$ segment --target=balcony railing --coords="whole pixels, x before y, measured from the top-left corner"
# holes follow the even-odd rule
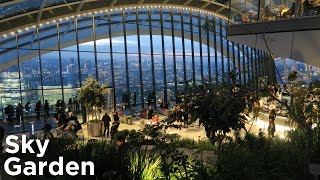
[[[244,0],[240,6],[237,0],[230,0],[231,5],[237,4],[238,8],[242,13],[241,15],[232,13],[230,11],[230,17],[234,22],[235,24],[252,23],[270,21],[288,19],[309,16],[320,16],[320,0],[304,0],[306,1],[298,0]]]

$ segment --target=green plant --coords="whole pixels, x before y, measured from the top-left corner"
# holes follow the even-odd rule
[[[193,122],[199,119],[200,123],[204,125],[208,138],[210,138],[212,142],[218,142],[218,153],[221,148],[222,143],[225,139],[228,133],[232,130],[238,131],[245,128],[246,119],[243,113],[247,113],[247,104],[245,100],[247,95],[245,91],[241,88],[240,89],[233,86],[225,84],[219,85],[206,84],[205,86],[197,86],[189,88],[184,97],[184,106],[187,112],[191,113],[191,121]]]
[[[238,139],[234,141],[231,141],[225,144],[222,149],[220,158],[218,159],[215,171],[215,178],[218,179],[268,179],[303,179],[303,168],[304,164],[303,160],[304,148],[300,148],[290,141],[285,141],[278,139],[269,139],[262,137],[258,137],[248,134],[244,140]]]
[[[90,108],[93,112],[92,117],[93,118],[94,118],[94,114],[97,118],[96,114],[98,109],[102,107],[106,104],[106,99],[105,95],[103,91],[106,89],[107,85],[107,84],[100,85],[96,79],[92,76],[89,76],[84,82],[82,87],[80,88],[79,97],[79,101],[83,103],[84,104],[86,108]],[[96,109],[95,112],[93,110],[94,108]]]
[[[161,162],[161,158],[151,152],[144,151],[140,150],[141,151],[129,152],[128,155],[128,165],[127,163],[128,171],[128,178],[132,180],[140,180],[161,179],[163,175],[161,170],[160,168]]]
[[[217,149],[217,147],[207,140],[200,140],[196,141],[191,139],[185,138],[181,139],[176,139],[176,140],[172,142],[175,146],[175,147],[179,148],[196,149],[200,151],[207,150],[212,151],[216,151]]]

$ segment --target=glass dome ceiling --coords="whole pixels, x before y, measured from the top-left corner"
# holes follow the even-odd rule
[[[42,4],[43,2],[44,4],[44,8],[65,4],[77,1],[79,0],[42,0],[44,1],[38,0],[16,0],[10,1],[2,0],[4,1],[0,1],[0,19],[5,19],[14,16],[22,14],[28,12],[35,11],[39,10]]]
[[[229,9],[228,0],[219,1],[207,0],[124,0],[57,0],[10,0],[12,1],[4,0],[0,0],[0,25],[6,21],[11,21],[6,24],[15,25],[14,21],[22,21],[24,15],[26,20],[25,23],[31,23],[30,19],[35,20],[44,20],[52,17],[75,13],[75,14],[88,11],[97,9],[98,10],[102,9],[119,7],[124,6],[129,7],[133,5],[159,5],[163,6],[167,5],[174,6],[176,5],[188,8],[196,8],[218,13],[225,16],[229,15]],[[231,10],[239,13],[242,13],[236,9],[238,8],[236,7]],[[235,5],[239,5],[235,2],[232,2],[232,6]],[[0,32],[4,31],[0,27]]]

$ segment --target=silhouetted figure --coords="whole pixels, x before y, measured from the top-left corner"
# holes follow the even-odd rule
[[[61,102],[61,109],[62,113],[65,113],[66,111],[66,105],[63,99]]]
[[[114,122],[120,123],[118,122],[120,122],[118,114],[118,112],[114,112],[113,116]]]
[[[28,117],[31,107],[30,102],[29,100],[25,105],[25,110],[27,118]]]
[[[185,111],[187,110],[183,109],[182,113],[184,125],[184,128],[187,128],[188,126],[188,117],[189,113]]]
[[[153,100],[152,95],[150,92],[147,97],[147,105],[150,106],[151,106],[152,100]]]
[[[7,121],[11,122],[9,121],[11,121],[10,112],[10,106],[8,103],[4,110],[6,115],[7,115]]]
[[[16,122],[17,120],[16,124],[20,124],[20,120],[23,113],[23,105],[22,107],[21,103],[19,103],[16,108]]]
[[[36,110],[37,120],[40,120],[41,106],[41,101],[40,100],[36,103],[35,112]]]
[[[80,111],[80,106],[79,101],[77,95],[74,99],[75,111],[75,112],[77,115]]]
[[[135,107],[136,103],[136,92],[134,92],[133,97],[133,104]]]
[[[164,108],[164,103],[162,102],[161,101],[160,108]]]
[[[53,136],[51,132],[50,132],[52,128],[51,124],[48,123],[46,119],[44,122],[43,133],[44,131],[44,139],[53,138]]]
[[[57,100],[55,107],[56,107],[56,112],[58,113],[62,113],[61,109],[62,103],[61,105],[61,100]]]
[[[11,104],[7,104],[7,106],[5,108],[5,113],[7,116],[7,120],[8,122],[12,122],[13,120],[14,113],[14,109],[12,105]]]
[[[151,106],[149,106],[147,112],[147,117],[150,124],[152,123],[153,114],[154,112]]]
[[[274,109],[272,109],[269,114],[269,123],[268,130],[268,134],[270,137],[274,137],[274,134],[276,130],[275,128],[275,124],[276,112]]]
[[[110,116],[106,113],[105,114],[102,118],[102,120],[104,124],[104,138],[106,134],[106,130],[107,132],[107,137],[109,137],[110,124],[111,120]]]
[[[118,130],[119,125],[120,125],[119,121],[114,121],[112,124],[111,131],[110,129],[110,133],[111,141]]]
[[[73,98],[69,98],[68,105],[68,112],[74,112],[74,103],[72,99]]]
[[[48,119],[50,117],[49,110],[49,104],[47,100],[45,100],[44,107],[45,114]]]

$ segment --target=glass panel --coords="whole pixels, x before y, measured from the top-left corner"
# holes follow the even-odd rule
[[[1,19],[5,19],[5,18],[13,16],[24,13],[30,11],[36,10],[39,9],[41,2],[42,1],[36,0],[24,0],[18,3],[15,3],[11,4],[1,7],[0,8],[0,15]]]
[[[95,56],[94,52],[80,52],[80,63],[81,79],[83,83],[89,75],[90,76],[96,77],[96,71],[95,60]],[[82,48],[84,47],[83,45]]]
[[[174,87],[174,66],[172,50],[172,37],[170,36],[164,36],[165,46],[166,65],[166,79],[167,83],[171,83]]]
[[[111,64],[110,53],[97,53],[98,64],[99,82],[103,84],[106,83],[110,86],[112,86],[112,79]]]
[[[50,89],[61,88],[60,66],[59,63],[59,55],[58,51],[41,51],[42,66],[42,70],[43,74],[42,73],[43,79],[43,83],[44,89]]]
[[[191,39],[190,41],[191,36],[190,31],[191,33],[190,25],[190,21],[189,14],[185,14],[183,15],[184,29],[184,40],[185,46],[186,64],[186,72],[187,80],[189,81],[193,81],[193,71],[192,58],[192,54]]]
[[[25,82],[24,86],[26,90],[27,89],[41,89],[41,76],[39,60],[38,58],[33,58],[30,60],[28,60],[22,63],[21,64],[20,68],[21,72],[21,76]],[[19,52],[23,51],[27,51],[25,50],[19,50]]]
[[[39,33],[40,45],[41,49],[52,50],[58,50],[58,42],[57,29],[57,25],[55,24],[49,24],[51,25],[46,25],[39,28]],[[34,39],[35,41],[37,37],[35,35]],[[61,34],[60,35],[61,37]]]
[[[80,87],[79,75],[78,62],[78,56],[76,51],[61,51],[62,70],[62,77],[64,86],[69,86],[75,88]]]

